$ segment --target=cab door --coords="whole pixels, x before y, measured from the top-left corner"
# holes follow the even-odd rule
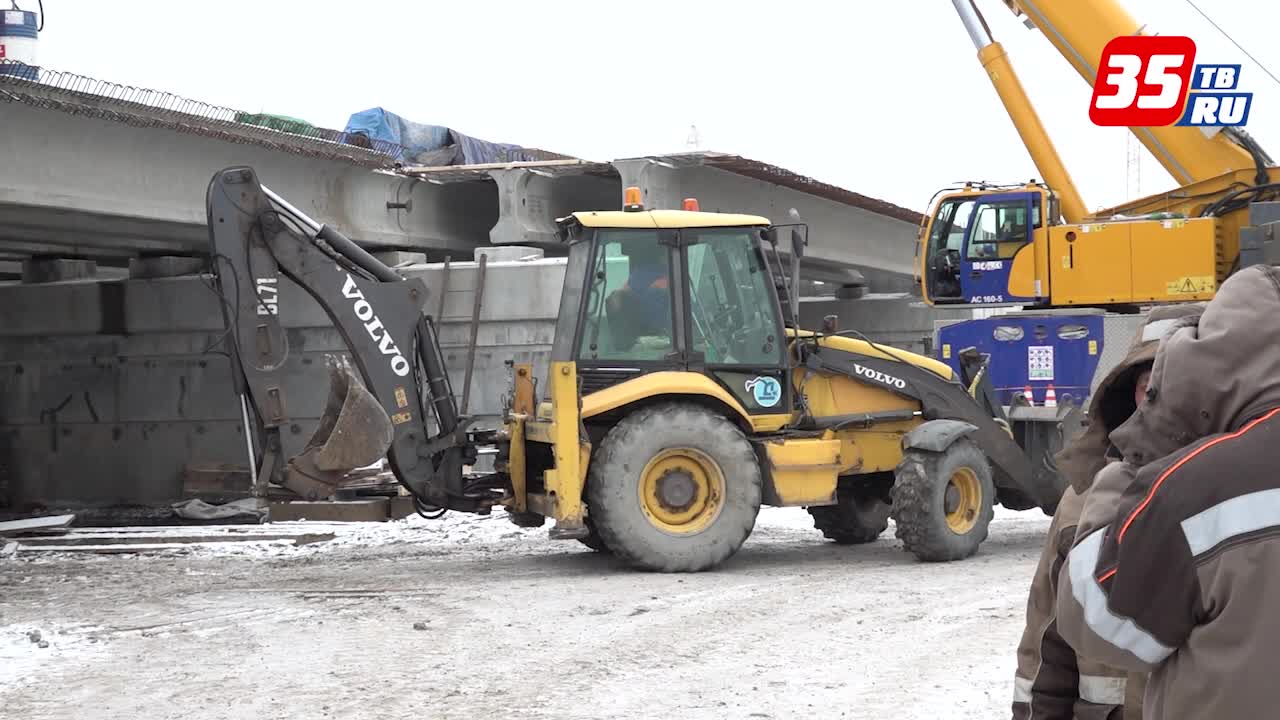
[[[560,314],[562,325],[565,317],[577,319],[577,328],[557,327],[555,357],[569,356],[576,362],[584,396],[651,372],[687,370],[688,364],[684,333],[677,234],[675,230],[602,228],[594,231],[592,243],[579,242],[571,246],[568,272],[576,272],[586,279],[573,289],[567,273]],[[561,348],[561,337],[577,337],[574,348]]]
[[[689,371],[702,371],[730,392],[752,416],[789,414],[792,406],[792,390],[786,362],[786,338],[771,272],[762,250],[758,229],[753,227],[687,228],[680,231],[686,293],[684,301]]]
[[[1034,297],[1010,294],[1009,280],[1015,257],[1021,249],[1032,252],[1030,245],[1034,229],[1040,223],[1039,194],[1030,192],[993,194],[981,197],[975,205],[965,238],[961,261],[960,281],[963,298],[967,304],[984,305],[1017,304],[1036,300]]]

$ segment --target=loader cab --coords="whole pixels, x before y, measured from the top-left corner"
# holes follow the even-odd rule
[[[657,371],[693,372],[709,377],[753,414],[789,413],[791,401],[786,372],[786,336],[769,253],[769,220],[757,216],[665,210],[609,212],[581,212],[561,221],[561,234],[570,245],[566,279],[552,360],[574,360],[584,396]]]
[[[1048,296],[1048,281],[1041,277],[1036,258],[1036,238],[1047,238],[1045,218],[1055,216],[1053,197],[1039,185],[976,189],[971,186],[940,198],[922,230],[919,257],[923,295],[930,304],[1004,305],[1036,304]]]

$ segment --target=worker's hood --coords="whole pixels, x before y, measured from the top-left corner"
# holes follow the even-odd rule
[[[1111,434],[1111,440],[1129,463],[1141,465],[1154,461],[1204,437],[1234,430],[1269,409],[1280,406],[1280,273],[1270,266],[1253,266],[1238,272],[1223,284],[1196,323],[1181,323],[1162,339],[1154,364],[1145,402],[1130,419]]]
[[[1133,337],[1127,355],[1109,371],[1092,395],[1088,411],[1089,422],[1084,432],[1055,457],[1058,467],[1077,492],[1082,493],[1091,485],[1093,477],[1108,462],[1106,457],[1110,444],[1108,435],[1131,417],[1136,409],[1134,394],[1137,380],[1143,371],[1151,367],[1162,338],[1180,322],[1192,321],[1204,311],[1204,304],[1186,304],[1154,308],[1148,315],[1144,324]]]

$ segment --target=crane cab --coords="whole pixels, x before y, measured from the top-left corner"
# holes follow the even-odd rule
[[[1114,214],[1074,224],[1061,224],[1057,198],[1046,187],[1033,184],[1010,187],[971,186],[941,195],[921,229],[917,246],[918,274],[924,299],[932,305],[1055,307],[1116,307],[1161,303],[1209,300],[1229,271],[1233,250],[1224,246],[1221,221],[1213,217],[1187,217],[1167,211],[1134,216]]]
[[[941,196],[922,228],[917,252],[923,295],[929,304],[1014,305],[1037,305],[1047,298],[1048,286],[1041,273],[1048,243],[1047,219],[1057,217],[1056,201],[1050,192],[1037,184],[1006,188],[976,188],[972,186]]]

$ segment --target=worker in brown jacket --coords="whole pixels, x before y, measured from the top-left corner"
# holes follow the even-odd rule
[[[1059,632],[1079,653],[1120,668],[1151,672],[1144,700],[1144,715],[1153,719],[1274,717],[1280,687],[1275,674],[1280,655],[1280,448],[1280,271],[1267,265],[1242,269],[1223,284],[1196,324],[1175,328],[1160,344],[1144,404],[1110,438],[1124,458],[1100,471],[1086,499],[1074,545],[1060,574],[1057,603]]]
[[[1144,397],[1146,383],[1162,334],[1179,318],[1202,312],[1202,305],[1184,305],[1153,309],[1131,342],[1128,354],[1102,379],[1090,400],[1086,430],[1056,457],[1057,465],[1069,483],[1056,510],[1032,583],[1027,604],[1027,621],[1018,650],[1013,703],[1013,720],[1133,720],[1141,717],[1142,674],[1128,680],[1128,673],[1076,655],[1057,630],[1055,606],[1058,574],[1075,537],[1085,495],[1096,473],[1116,457],[1107,436],[1130,417]]]

